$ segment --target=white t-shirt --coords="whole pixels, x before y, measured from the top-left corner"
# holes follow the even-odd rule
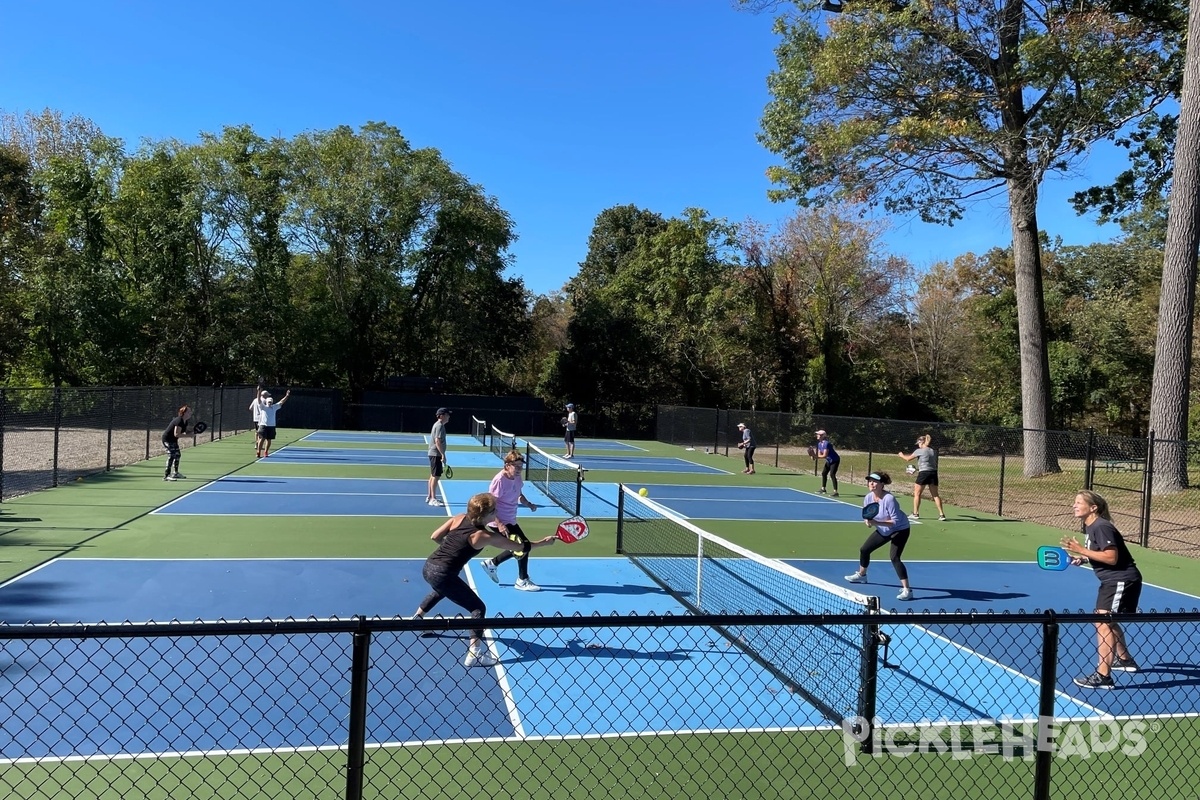
[[[249,407],[252,413],[252,420],[256,425],[261,423],[261,404],[260,400],[257,396],[252,402]]]
[[[279,409],[278,405],[274,403],[269,404],[261,403],[259,412],[261,424],[265,426],[272,427],[276,427],[276,416]]]

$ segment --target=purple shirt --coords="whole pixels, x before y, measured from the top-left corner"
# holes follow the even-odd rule
[[[496,517],[498,521],[506,525],[516,523],[519,501],[523,493],[523,479],[519,474],[511,479],[507,478],[502,470],[492,480],[489,487],[489,492],[496,497]]]
[[[875,520],[893,520],[891,524],[885,525],[878,521],[873,523],[880,535],[886,538],[899,531],[909,529],[910,523],[907,517],[900,508],[894,495],[886,492],[883,497],[878,500],[880,507]],[[864,508],[871,503],[877,501],[874,492],[868,492],[863,501]]]

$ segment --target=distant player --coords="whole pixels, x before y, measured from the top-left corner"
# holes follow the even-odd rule
[[[256,448],[256,456],[261,458],[269,456],[271,445],[276,435],[277,412],[290,396],[290,390],[286,391],[284,397],[276,403],[269,391],[263,390],[255,401],[258,407],[257,413],[259,424],[257,442],[260,446]]]
[[[816,434],[817,446],[817,458],[824,459],[825,463],[822,473],[822,485],[819,493],[825,494],[827,490],[827,481],[832,480],[833,488],[832,497],[838,497],[838,489],[837,472],[840,465],[840,456],[829,439],[826,430],[817,430]]]
[[[192,411],[189,406],[185,405],[178,409],[178,413],[170,422],[163,432],[161,438],[163,446],[167,453],[167,459],[164,476],[164,481],[175,481],[186,477],[178,472],[181,458],[179,438],[187,434],[188,421],[192,418]]]
[[[437,494],[439,480],[447,463],[446,443],[447,439],[446,426],[452,413],[445,407],[437,409],[436,420],[431,430],[428,452],[430,471],[426,503],[431,506],[439,507],[443,505]]]
[[[255,443],[256,457],[261,457],[261,429],[262,421],[260,411],[260,403],[271,395],[268,391],[258,386],[256,389],[256,394],[249,407],[252,414],[252,423],[255,433]]]
[[[563,418],[565,450],[567,459],[573,458],[575,451],[575,444],[578,421],[575,405],[572,403],[566,403],[567,416]]]
[[[737,426],[740,432],[740,440],[737,446],[744,451],[745,468],[742,474],[755,474],[755,470],[754,453],[756,449],[756,443],[751,430],[743,423],[738,423]]]
[[[910,518],[919,520],[919,508],[924,488],[928,486],[932,498],[938,510],[939,521],[946,521],[942,500],[939,493],[938,466],[938,455],[932,447],[930,434],[920,435],[916,441],[917,447],[910,456],[900,451],[898,455],[906,461],[910,462],[915,459],[918,463],[913,491],[913,513]]]

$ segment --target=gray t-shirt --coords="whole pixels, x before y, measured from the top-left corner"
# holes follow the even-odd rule
[[[930,447],[921,447],[914,450],[913,455],[918,458],[918,472],[928,472],[938,471],[938,457],[936,451]]]
[[[428,456],[438,456],[445,453],[446,441],[446,428],[444,422],[439,419],[434,424],[431,431],[430,440],[430,444],[428,452]]]

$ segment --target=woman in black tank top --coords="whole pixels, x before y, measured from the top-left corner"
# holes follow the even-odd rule
[[[472,619],[482,619],[486,612],[486,605],[460,574],[463,568],[487,546],[513,551],[521,549],[525,546],[487,528],[487,524],[495,520],[495,497],[487,492],[472,497],[468,503],[467,512],[450,518],[430,535],[439,547],[427,558],[422,574],[431,587],[431,591],[420,603],[414,615],[419,620],[445,597],[469,612]],[[467,655],[463,661],[466,666],[493,666],[497,661],[484,645],[482,629],[473,629]],[[531,543],[534,548],[553,544],[557,539],[552,535]]]

